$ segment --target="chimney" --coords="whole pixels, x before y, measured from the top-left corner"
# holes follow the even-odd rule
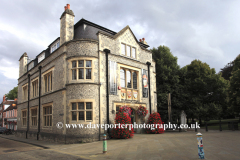
[[[19,77],[20,77],[27,72],[27,66],[28,56],[26,52],[20,57],[19,62]]]
[[[72,10],[70,10],[70,4],[67,4],[64,8],[64,12],[62,14],[60,18],[60,45],[64,44],[64,43],[69,41],[72,40],[73,40],[74,32],[74,18],[75,16]]]
[[[5,102],[6,98],[4,94],[3,98],[3,102]]]
[[[145,42],[145,38],[142,38],[142,43],[146,44],[147,45],[148,45],[146,41]]]
[[[70,9],[70,4],[67,4],[66,8],[67,6],[67,9],[71,10]]]

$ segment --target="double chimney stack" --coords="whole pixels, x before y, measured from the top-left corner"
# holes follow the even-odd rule
[[[68,4],[65,6],[64,7],[65,10],[69,9],[70,11],[70,4]]]
[[[141,42],[147,45],[147,41],[146,43],[145,38],[143,38],[139,40]]]

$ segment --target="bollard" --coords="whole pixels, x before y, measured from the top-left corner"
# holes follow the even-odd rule
[[[103,137],[103,153],[107,153],[107,141],[106,134],[104,134]]]
[[[203,144],[202,139],[202,135],[200,132],[195,135],[197,135],[198,145],[198,154],[200,159],[204,159],[204,155]]]

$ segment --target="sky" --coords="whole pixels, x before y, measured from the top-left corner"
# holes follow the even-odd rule
[[[73,0],[57,0],[53,1],[43,0],[39,1],[27,0],[14,0],[8,1],[4,0],[0,0],[1,4],[0,17],[0,102],[2,102],[2,96],[18,85],[19,71],[19,58],[25,51],[32,60],[42,51],[46,49],[50,43],[60,36],[60,17],[64,10],[64,6],[68,3],[75,16],[75,24],[82,18],[114,31],[118,32],[126,26],[129,25],[137,39],[145,38],[150,47],[148,49],[162,45],[168,46],[174,56],[178,57],[178,64],[182,67],[191,63],[192,60],[198,59],[207,64],[218,72],[229,62],[234,60],[239,53],[240,43],[240,21],[238,17],[240,13],[239,7],[240,1],[234,0],[193,0],[153,0],[149,1],[137,0],[81,0],[77,1]]]

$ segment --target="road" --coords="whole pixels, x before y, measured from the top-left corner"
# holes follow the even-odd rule
[[[49,149],[44,149],[40,147],[39,147],[24,143],[6,139],[2,138],[0,138],[0,159],[3,160],[14,160],[18,159],[29,160],[53,160],[51,159],[64,160],[68,159],[75,160],[82,160],[80,157],[71,155],[69,154],[59,152]]]

